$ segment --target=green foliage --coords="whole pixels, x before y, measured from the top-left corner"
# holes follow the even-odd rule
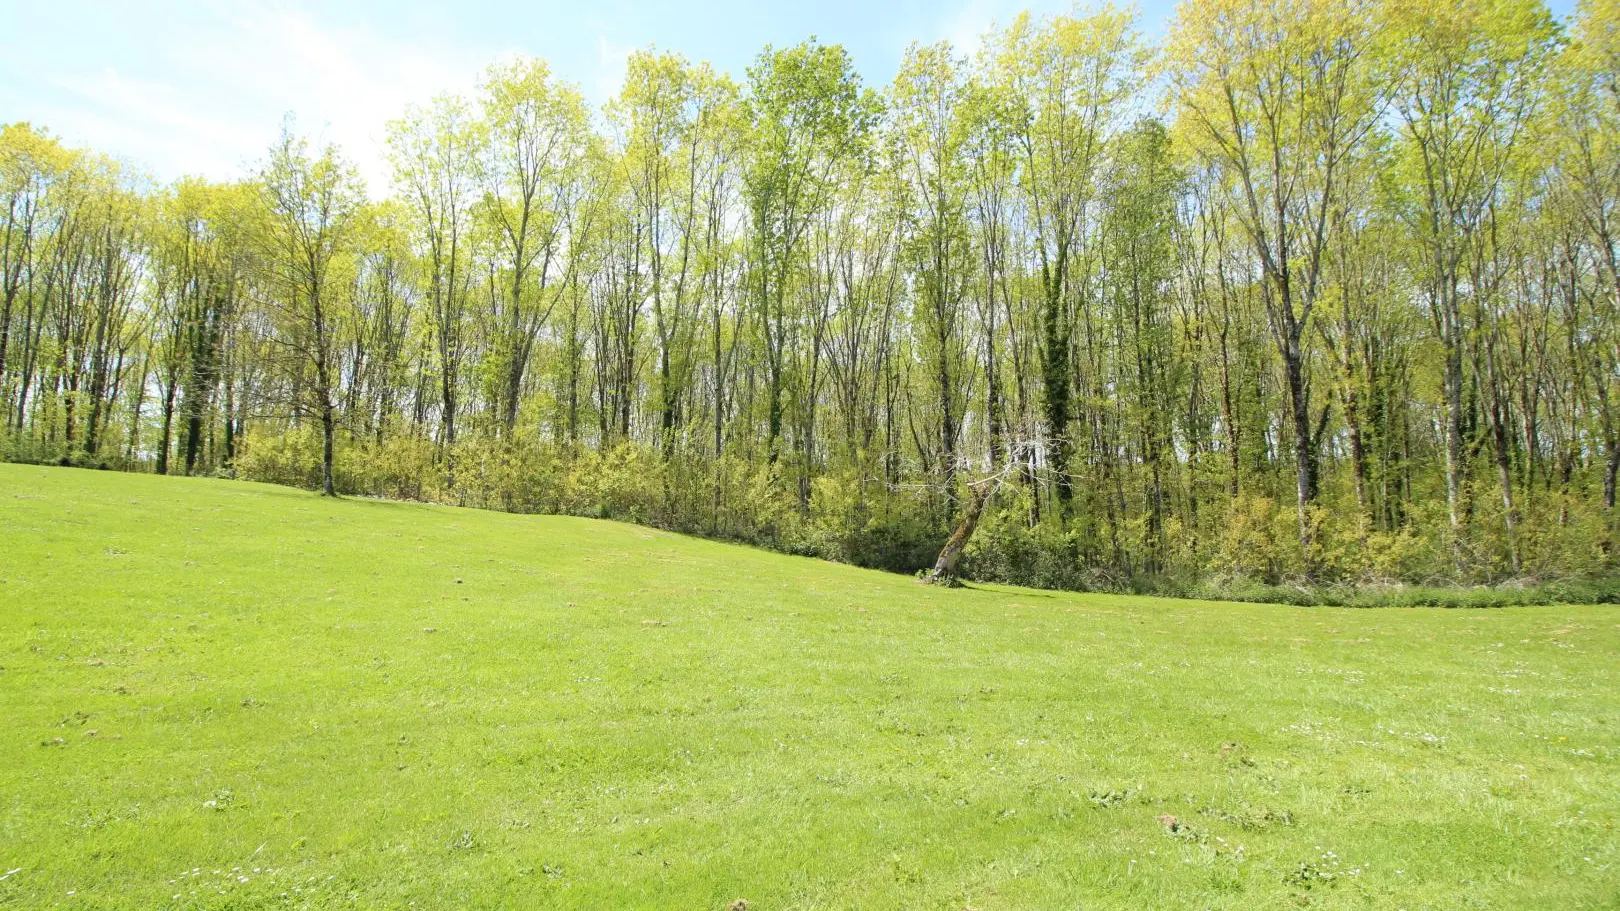
[[[925,565],[962,518],[965,491],[999,484],[960,570],[971,578],[1120,591],[1289,586],[1309,591],[1496,586],[1502,592],[1620,577],[1620,147],[1615,0],[1590,0],[1563,24],[1538,0],[1185,0],[1156,48],[1127,9],[1019,16],[972,47],[913,44],[888,86],[868,87],[845,48],[812,40],[760,52],[742,83],[668,49],[632,53],[621,91],[598,112],[537,58],[503,58],[470,94],[435,97],[388,127],[394,195],[371,200],[338,148],[315,148],[288,128],[247,180],[154,187],[104,156],[70,149],[27,123],[0,126],[0,458],[246,477],[351,494],[531,512],[604,516],[907,573]]]
[[[44,465],[107,470],[141,470],[139,464],[113,454],[88,453],[77,447],[70,447],[18,434],[0,434],[0,462],[10,462],[23,464]]]
[[[796,551],[860,566],[907,574],[932,564],[948,530],[928,521],[925,503],[875,488],[855,471],[816,479],[811,514],[797,534]]]
[[[967,578],[1020,584],[1049,589],[1090,590],[1110,587],[1109,582],[1079,559],[1078,532],[1064,528],[1056,521],[1045,521],[1030,525],[1027,510],[1014,506],[996,511],[983,520],[964,557],[961,573]]]
[[[381,443],[366,441],[340,446],[337,452],[337,479],[340,492],[396,499],[427,500],[443,491],[443,481],[436,463],[436,448],[430,440],[407,434],[388,434]],[[254,450],[250,445],[247,452],[249,458],[238,464],[243,477],[258,480],[271,480],[256,476],[252,463]]]
[[[258,434],[247,437],[235,464],[240,477],[245,479],[308,489],[319,489],[321,482],[321,443],[318,430],[304,426],[276,434]]]

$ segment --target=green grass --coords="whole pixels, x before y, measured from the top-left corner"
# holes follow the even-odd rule
[[[941,591],[885,574],[609,523],[314,496],[256,484],[0,465],[0,875],[0,908],[723,908],[739,897],[767,909],[1609,908],[1620,907],[1620,611],[1576,606],[1476,610],[1307,608],[976,588]]]

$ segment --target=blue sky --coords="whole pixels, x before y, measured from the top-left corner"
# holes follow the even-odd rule
[[[0,38],[0,122],[24,120],[45,126],[70,144],[109,152],[164,181],[188,173],[223,179],[245,174],[261,158],[288,111],[296,115],[299,129],[339,143],[378,191],[387,184],[381,146],[386,123],[410,105],[447,91],[470,91],[491,60],[523,52],[545,58],[558,76],[578,84],[590,100],[600,104],[616,92],[628,53],[653,43],[741,76],[764,44],[789,45],[812,35],[847,47],[869,85],[889,82],[908,43],[948,39],[970,48],[992,23],[1005,23],[1024,8],[1039,13],[1071,8],[1059,0],[840,0],[768,3],[739,0],[472,0],[462,3],[374,0],[320,3],[313,0],[149,0],[145,2],[4,0]],[[1140,0],[1141,28],[1152,37],[1161,34],[1173,5],[1169,0]],[[1567,13],[1573,0],[1553,0],[1554,12]]]

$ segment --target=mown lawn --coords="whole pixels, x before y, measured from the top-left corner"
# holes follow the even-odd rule
[[[1620,610],[1602,607],[1362,610],[1209,603],[997,589],[935,590],[900,577],[610,523],[343,499],[245,483],[0,465],[0,906],[23,908],[545,908],[772,909],[1612,908],[1620,905]]]

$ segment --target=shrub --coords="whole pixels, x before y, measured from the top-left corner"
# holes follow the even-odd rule
[[[387,436],[381,444],[369,440],[339,446],[335,455],[335,480],[340,492],[361,494],[398,499],[426,499],[441,474],[435,460],[436,452],[432,441],[416,436],[400,434]]]
[[[235,464],[241,477],[250,480],[311,489],[319,488],[321,481],[321,441],[319,431],[309,427],[296,427],[278,434],[252,433],[243,437]]]

